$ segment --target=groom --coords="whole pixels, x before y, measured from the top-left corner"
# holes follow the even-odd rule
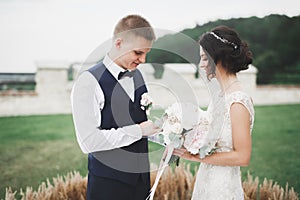
[[[148,144],[147,137],[157,132],[158,130],[151,121],[147,121],[147,117],[145,111],[141,109],[140,101],[142,94],[146,93],[147,89],[140,71],[136,69],[138,65],[145,62],[146,55],[150,50],[152,43],[155,39],[155,35],[153,29],[147,20],[140,16],[136,15],[129,15],[119,21],[114,30],[113,43],[111,49],[101,62],[81,74],[78,78],[73,87],[71,98],[72,102],[72,110],[77,139],[81,149],[84,153],[88,153],[88,171],[87,196],[87,200],[139,200],[146,199],[149,193],[150,187],[150,182],[148,152]]]

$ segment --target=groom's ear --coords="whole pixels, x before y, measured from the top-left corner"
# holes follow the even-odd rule
[[[114,42],[114,46],[118,49],[120,49],[123,42],[123,39],[121,38],[116,38]]]

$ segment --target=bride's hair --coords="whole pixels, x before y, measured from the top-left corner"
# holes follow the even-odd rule
[[[252,54],[248,47],[247,42],[241,40],[238,34],[235,30],[230,28],[226,26],[219,26],[214,28],[211,32],[206,33],[201,36],[199,42],[205,52],[210,59],[210,71],[208,74],[208,78],[210,75],[214,76],[215,74],[216,67],[215,65],[219,62],[221,62],[223,68],[230,74],[234,74],[242,70],[248,69],[248,65],[252,63]]]

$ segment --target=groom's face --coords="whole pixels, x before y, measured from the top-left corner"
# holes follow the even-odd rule
[[[121,54],[118,60],[118,65],[125,69],[134,70],[136,69],[139,64],[147,62],[146,61],[146,55],[150,50],[152,45],[152,41],[150,41],[142,37],[134,36],[136,37],[132,37],[122,40],[121,47]]]

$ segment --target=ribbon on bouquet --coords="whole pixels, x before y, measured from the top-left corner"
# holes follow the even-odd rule
[[[151,189],[150,188],[150,193],[146,200],[153,200],[156,189],[158,185],[160,179],[163,173],[165,168],[167,167],[173,153],[174,149],[174,145],[172,143],[166,146],[167,152],[165,159],[163,154],[162,162],[163,161],[158,170],[155,181]]]

